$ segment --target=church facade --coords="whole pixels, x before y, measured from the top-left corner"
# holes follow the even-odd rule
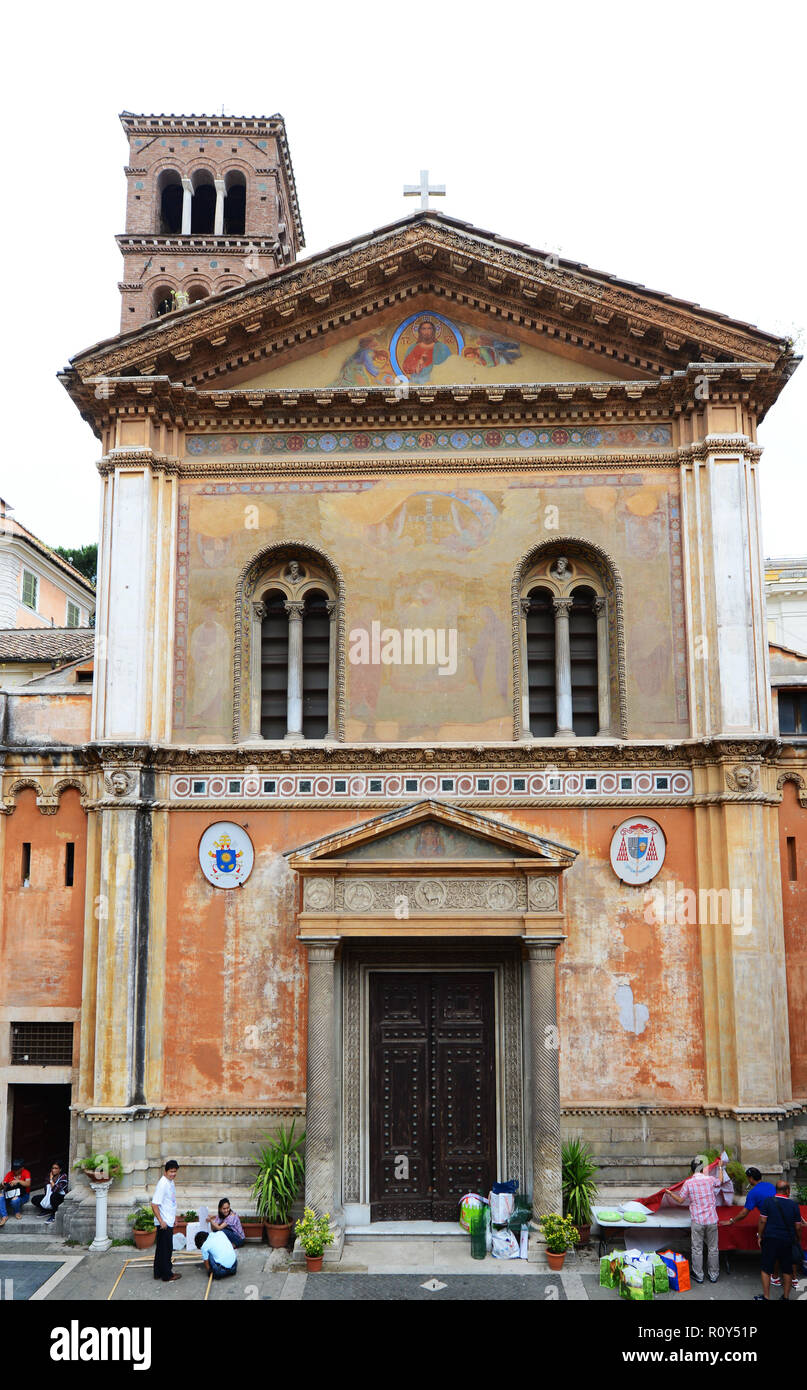
[[[452,1220],[460,1193],[512,1175],[532,1194],[535,1212],[560,1210],[560,1136],[579,1132],[594,1145],[605,1181],[655,1189],[702,1147],[723,1146],[769,1173],[787,1170],[794,1139],[807,1137],[807,934],[804,749],[778,736],[768,670],[756,431],[798,362],[789,344],[756,328],[557,258],[428,210],[299,262],[279,252],[274,268],[167,312],[158,296],[130,328],[131,282],[124,282],[122,334],[74,357],[61,380],[100,444],[102,519],[94,692],[84,739],[10,723],[3,782],[6,924],[24,920],[16,869],[21,844],[71,816],[81,837],[81,904],[62,939],[70,969],[34,971],[7,954],[8,1018],[71,1016],[71,1152],[113,1148],[127,1171],[113,1198],[123,1205],[145,1191],[169,1150],[198,1193],[248,1188],[258,1139],[292,1117],[307,1128],[306,1199],[346,1229],[377,1221]],[[156,212],[166,187],[190,188],[205,159],[176,117],[172,152],[138,169],[155,216],[141,232],[159,253],[211,259],[191,231],[163,232]],[[284,138],[275,149],[276,180],[243,167],[245,235],[255,214],[272,230],[291,185]],[[212,141],[256,136],[231,119]],[[57,895],[43,878],[43,932]],[[167,118],[130,117],[131,132]]]

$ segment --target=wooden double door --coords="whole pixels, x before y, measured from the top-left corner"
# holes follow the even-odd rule
[[[496,1178],[496,1102],[493,973],[484,971],[462,973],[378,971],[370,975],[370,1186],[371,1220],[457,1220],[459,1199],[467,1191],[486,1193]]]

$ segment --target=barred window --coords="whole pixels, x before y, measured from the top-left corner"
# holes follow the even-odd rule
[[[71,1066],[73,1054],[73,1024],[69,1022],[11,1022],[11,1065],[38,1065]]]

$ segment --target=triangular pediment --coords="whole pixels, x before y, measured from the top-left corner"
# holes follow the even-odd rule
[[[462,382],[479,385],[555,381],[639,382],[678,375],[693,363],[743,363],[748,373],[770,373],[772,399],[798,363],[789,342],[725,316],[503,238],[434,212],[424,212],[296,263],[259,280],[158,319],[78,354],[62,379],[87,416],[98,414],[93,385],[100,377],[158,377],[200,393],[237,387],[258,393],[275,389],[374,390],[376,364],[422,388]],[[431,342],[417,325],[438,312],[446,322]],[[389,394],[389,381],[378,386]]]
[[[371,819],[347,830],[337,832],[287,853],[292,867],[302,869],[315,863],[321,867],[329,861],[396,861],[421,864],[489,860],[493,863],[512,859],[530,860],[563,868],[573,863],[577,852],[571,848],[532,834],[501,820],[436,801],[428,800]]]
[[[267,370],[252,374],[242,368],[228,375],[221,384],[251,389],[382,388],[393,390],[408,386],[488,385],[530,382],[616,381],[625,376],[599,364],[592,355],[580,354],[575,357],[552,349],[546,337],[519,332],[490,315],[453,313],[444,303],[437,309],[428,297],[372,319],[349,336],[334,331],[326,335],[324,344],[313,352],[308,346],[287,352]]]

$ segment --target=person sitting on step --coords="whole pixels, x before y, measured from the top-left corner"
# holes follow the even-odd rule
[[[24,1166],[22,1160],[14,1159],[11,1168],[3,1180],[3,1190],[0,1196],[0,1227],[5,1226],[10,1209],[18,1220],[22,1219],[21,1208],[30,1198],[31,1177],[30,1173]]]
[[[46,1214],[48,1223],[54,1223],[57,1210],[64,1200],[68,1190],[68,1179],[67,1174],[63,1172],[59,1163],[54,1162],[51,1167],[48,1179],[43,1194],[32,1197],[32,1203],[42,1214]]]
[[[229,1199],[223,1198],[218,1202],[218,1216],[209,1218],[212,1231],[223,1231],[235,1249],[241,1248],[245,1241],[245,1237],[242,1225],[238,1216],[232,1209]]]

